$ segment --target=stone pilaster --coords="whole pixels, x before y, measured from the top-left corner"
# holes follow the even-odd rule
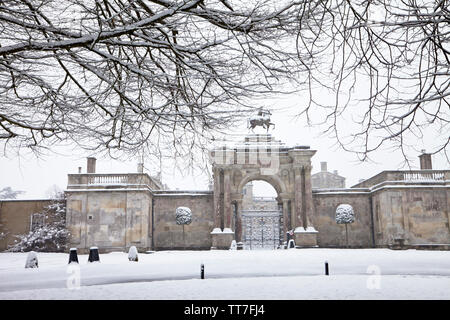
[[[241,242],[242,240],[242,200],[236,200],[236,204],[237,208],[236,207],[237,212],[236,217],[236,228],[235,232],[236,236],[236,240],[237,242]]]
[[[306,226],[304,227],[312,227],[313,225],[314,207],[313,202],[312,191],[311,174],[312,166],[310,165],[305,165],[304,168],[304,201],[305,207],[304,205],[305,210]]]
[[[293,215],[296,220],[292,221],[294,232],[294,236],[296,247],[317,247],[317,239],[318,233],[313,226],[313,204],[311,178],[311,157],[315,154],[316,150],[310,150],[309,147],[297,147],[289,151],[289,155],[293,160],[293,167],[295,171],[294,182],[294,200],[295,204],[293,207],[297,214]]]
[[[288,223],[289,219],[288,215],[289,207],[288,209],[289,203],[289,199],[283,199],[282,201],[283,205],[282,203],[283,212],[282,210],[283,218],[283,233],[284,241],[287,241],[287,236],[286,236],[288,229]]]
[[[295,202],[293,198],[290,202],[290,216],[289,225],[289,230],[294,229],[295,229],[296,225],[294,224],[295,218]]]
[[[232,215],[233,213],[231,199],[231,187],[230,174],[230,170],[226,170],[224,173],[224,228],[228,228],[231,229],[232,227]]]
[[[222,170],[218,168],[214,168],[214,221],[214,228],[220,228],[221,226],[221,213],[222,211],[220,198],[221,196],[221,176],[220,171]]]
[[[293,227],[303,226],[303,195],[302,188],[303,182],[302,167],[300,166],[296,166],[298,167],[294,167],[294,205],[295,211],[293,217],[292,223]]]

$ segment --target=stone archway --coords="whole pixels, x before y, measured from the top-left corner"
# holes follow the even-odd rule
[[[225,146],[211,150],[210,154],[214,180],[214,229],[211,233],[213,242],[213,248],[229,248],[230,244],[233,239],[240,241],[241,232],[240,211],[242,207],[242,190],[244,185],[251,180],[262,180],[271,184],[278,193],[278,200],[283,208],[283,230],[285,235],[287,230],[295,230],[296,243],[300,246],[317,246],[317,233],[313,226],[313,210],[311,180],[311,157],[317,152],[306,146],[287,147],[269,134],[247,135],[243,142],[238,144],[231,148]],[[233,229],[233,216],[236,216],[238,220]]]

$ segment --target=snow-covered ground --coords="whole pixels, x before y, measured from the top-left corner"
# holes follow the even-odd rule
[[[209,299],[257,299],[261,300],[268,299],[450,299],[450,251],[427,251],[417,250],[395,251],[383,249],[292,249],[291,250],[253,251],[165,251],[139,255],[139,262],[130,262],[126,252],[117,252],[100,255],[101,263],[87,263],[88,255],[79,255],[80,266],[67,265],[69,254],[55,253],[38,253],[39,269],[24,269],[27,253],[0,253],[0,299],[182,299],[186,300]],[[324,261],[329,263],[330,276],[324,276]],[[205,279],[200,279],[200,265],[205,265]],[[80,286],[77,290],[78,278]]]

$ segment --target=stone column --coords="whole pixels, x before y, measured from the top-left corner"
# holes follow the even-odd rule
[[[94,157],[88,157],[87,160],[87,173],[95,173],[96,171],[96,158]]]
[[[283,223],[283,227],[284,241],[287,241],[287,237],[286,234],[288,230],[289,226],[288,227],[289,219],[288,215],[289,207],[288,209],[289,203],[289,199],[282,199],[282,203]]]
[[[304,176],[303,185],[303,210],[303,216],[305,224],[304,225],[304,229],[299,227],[295,233],[295,242],[297,247],[317,247],[318,239],[318,232],[314,229],[313,224],[313,199],[312,195],[311,174],[311,170],[312,168],[310,164],[305,164],[302,171]]]
[[[233,213],[231,201],[231,187],[230,174],[230,170],[226,170],[224,173],[224,228],[228,228],[231,229],[232,227],[232,215]]]
[[[305,165],[304,168],[304,185],[305,187],[304,192],[305,210],[306,226],[304,227],[312,227],[313,225],[313,221],[314,209],[312,193],[311,172],[312,166],[310,165]]]
[[[291,221],[292,227],[294,228],[303,226],[303,217],[302,219],[303,211],[303,201],[304,201],[303,197],[302,186],[303,184],[302,167],[294,167],[294,207],[293,218]]]
[[[293,161],[293,167],[295,171],[294,188],[295,200],[294,198],[296,214],[293,216],[297,219],[291,223],[294,230],[294,235],[296,247],[317,247],[318,232],[312,227],[313,215],[313,207],[311,181],[311,157],[315,154],[316,150],[311,150],[306,146],[300,146],[288,151]]]
[[[221,208],[220,204],[221,190],[221,182],[222,184],[220,172],[221,169],[217,168],[214,168],[213,172],[214,178],[214,228],[220,228],[221,226]]]
[[[290,216],[289,225],[289,229],[294,229],[297,227],[294,225],[295,217],[294,219],[295,213],[295,203],[294,199],[291,199],[290,204]]]
[[[242,199],[240,200],[236,200],[237,211],[236,218],[236,231],[235,229],[236,242],[241,242],[242,240]]]

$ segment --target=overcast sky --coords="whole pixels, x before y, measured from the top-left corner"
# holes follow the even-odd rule
[[[355,184],[361,179],[368,178],[384,170],[407,169],[402,165],[404,160],[400,152],[381,150],[372,155],[373,162],[359,162],[355,154],[343,151],[336,147],[333,139],[320,135],[321,131],[318,126],[308,127],[303,119],[296,119],[295,116],[299,109],[299,105],[306,103],[305,97],[300,94],[278,97],[264,101],[254,102],[270,106],[275,109],[272,116],[272,120],[277,126],[269,131],[275,138],[284,142],[288,146],[299,145],[308,145],[317,152],[312,159],[313,173],[320,171],[320,162],[324,161],[328,162],[328,171],[338,170],[338,173],[346,178],[346,186],[350,187]],[[14,189],[26,191],[19,199],[30,199],[46,197],[50,189],[55,185],[64,190],[67,185],[67,174],[76,173],[81,166],[86,173],[86,158],[89,154],[81,150],[69,153],[64,148],[56,147],[52,150],[59,153],[38,159],[32,155],[23,154],[19,157],[10,154],[8,158],[0,157],[0,189],[9,186]],[[208,186],[208,175],[198,172],[193,175],[182,175],[175,170],[167,170],[163,175],[163,183],[167,184],[170,189],[189,190],[206,190]],[[97,173],[123,173],[136,172],[138,159],[130,159],[126,161],[120,161],[97,157]],[[444,154],[433,156],[433,169],[450,169]],[[417,150],[427,149],[427,144],[432,144],[433,135],[425,135],[424,140],[418,139],[414,143]],[[256,196],[273,196],[273,189],[255,184]],[[419,152],[411,152],[412,164],[412,169],[419,169]],[[241,128],[234,128],[232,133],[249,133],[244,124]],[[350,134],[355,128],[350,121],[346,129]],[[151,163],[145,163],[146,168],[156,168]],[[158,174],[155,169],[146,172],[152,175]],[[261,128],[254,133],[264,133]]]

